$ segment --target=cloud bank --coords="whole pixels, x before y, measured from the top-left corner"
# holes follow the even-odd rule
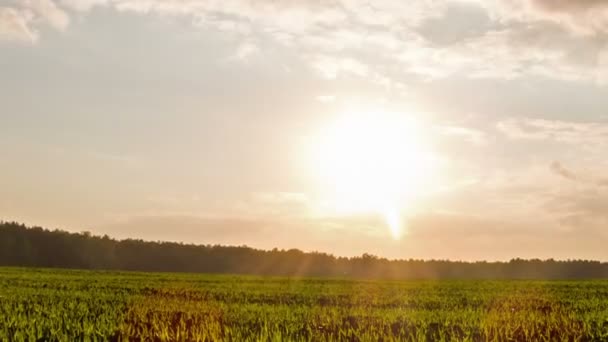
[[[321,76],[331,79],[344,75],[364,78],[383,86],[403,88],[403,83],[418,79],[424,80],[457,76],[508,79],[531,76],[605,83],[608,79],[608,49],[602,38],[608,26],[608,5],[602,1],[498,0],[491,1],[457,0],[374,1],[350,0],[286,1],[248,0],[234,1],[161,0],[14,0],[4,7],[0,7],[0,39],[33,42],[38,41],[43,25],[62,31],[68,27],[71,15],[86,14],[101,6],[132,14],[190,18],[193,28],[203,27],[235,34],[240,40],[231,59],[243,61],[260,50],[256,40],[266,39],[299,52]],[[436,34],[422,32],[425,25],[438,28],[448,27],[472,20],[487,22],[474,32],[463,34],[447,41],[438,40]]]

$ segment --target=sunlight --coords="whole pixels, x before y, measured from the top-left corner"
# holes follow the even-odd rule
[[[405,114],[369,111],[371,112],[350,112],[340,116],[325,126],[321,133],[314,150],[315,171],[324,189],[330,192],[329,196],[336,209],[342,212],[372,212],[382,215],[392,236],[397,239],[403,234],[401,212],[413,206],[415,200],[432,180],[434,173],[434,158],[423,138],[421,125]]]
[[[405,233],[403,230],[402,221],[399,212],[394,208],[389,207],[384,210],[383,216],[393,238],[398,239]]]

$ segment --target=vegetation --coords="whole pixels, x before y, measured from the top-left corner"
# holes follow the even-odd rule
[[[430,341],[489,341],[526,340],[599,341],[608,339],[608,281],[500,281],[478,280],[412,281],[372,281],[337,279],[142,273],[9,268],[0,268],[0,341],[93,341],[97,340],[214,341]]]
[[[258,250],[247,247],[233,247],[130,240],[117,241],[106,236],[100,237],[85,233],[75,234],[57,230],[51,231],[36,227],[30,228],[18,223],[0,222],[0,265],[9,266],[48,267],[87,269],[122,270],[157,272],[191,272],[289,276],[320,276],[389,279],[589,279],[608,278],[608,263],[580,260],[567,261],[514,259],[509,262],[458,262],[434,260],[389,260],[366,254],[360,257],[344,258],[322,253],[307,253],[297,250]]]
[[[0,223],[0,265],[13,266],[0,268],[0,340],[5,341],[325,341],[517,341],[539,340],[592,341],[608,340],[608,280],[496,280],[502,278],[601,278],[607,275],[608,264],[589,261],[515,260],[505,263],[404,260],[388,260],[369,255],[355,258],[338,258],[327,254],[277,250],[265,251],[244,247],[202,246],[134,240],[118,241],[110,238],[25,227],[15,223]],[[111,269],[149,271],[178,271],[183,273],[151,273],[116,271]],[[183,272],[226,273],[203,275]],[[428,280],[393,280],[425,277]],[[87,268],[92,270],[68,270],[59,268]],[[55,268],[23,268],[16,266]]]

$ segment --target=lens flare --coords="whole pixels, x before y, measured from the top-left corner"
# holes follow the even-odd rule
[[[401,238],[404,233],[403,228],[402,218],[398,210],[388,207],[390,208],[386,208],[383,214],[387,225],[393,238],[397,240]]]

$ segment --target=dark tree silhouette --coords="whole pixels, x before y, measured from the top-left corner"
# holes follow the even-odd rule
[[[534,259],[530,260],[514,259],[508,262],[470,262],[435,260],[390,260],[367,254],[352,258],[336,257],[329,254],[315,252],[307,253],[295,249],[266,251],[243,246],[196,245],[179,243],[157,242],[130,239],[118,241],[107,236],[94,236],[87,232],[73,233],[57,230],[52,231],[37,227],[30,228],[17,222],[0,222],[0,266],[44,267],[144,271],[157,272],[192,272],[292,276],[317,276],[389,279],[579,279],[608,278],[608,263],[584,260],[571,260],[563,261]]]

